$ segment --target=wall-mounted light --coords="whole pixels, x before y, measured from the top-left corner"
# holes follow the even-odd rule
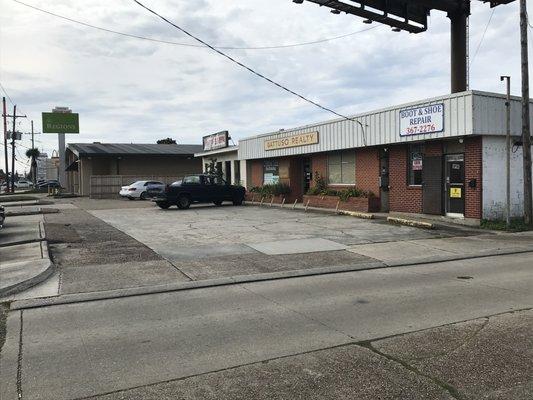
[[[341,11],[337,9],[334,9],[330,11],[332,14],[336,14],[337,15],[341,13]]]
[[[372,24],[373,21],[369,19],[365,19],[364,21],[363,19],[363,23],[368,24]]]
[[[464,139],[463,138],[459,138],[459,142],[461,145],[464,141]]]
[[[392,30],[394,32],[401,32],[401,29],[397,27],[393,27]]]
[[[303,2],[303,0],[293,0],[293,3],[300,4],[304,3]]]

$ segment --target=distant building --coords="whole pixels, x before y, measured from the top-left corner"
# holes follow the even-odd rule
[[[66,149],[67,165],[67,182],[66,187],[68,191],[76,194],[98,198],[117,197],[121,186],[128,185],[137,180],[159,180],[167,183],[182,178],[185,174],[202,173],[201,159],[194,158],[194,154],[202,150],[202,145],[180,144],[132,144],[102,143],[96,142],[94,143],[78,143],[68,144]]]
[[[210,172],[210,164],[214,162],[215,169],[226,182],[237,185],[239,184],[243,184],[241,173],[241,163],[238,159],[238,146],[230,146],[224,148],[196,153],[195,157],[202,158],[203,172]]]
[[[39,157],[36,158],[37,168],[36,172],[36,176],[37,180],[43,180],[58,179],[58,169],[57,167],[51,158],[49,158],[47,153],[41,153]]]

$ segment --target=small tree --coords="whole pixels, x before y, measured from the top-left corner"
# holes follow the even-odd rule
[[[26,157],[30,158],[31,160],[31,167],[30,171],[32,178],[33,183],[36,184],[36,180],[37,164],[36,160],[40,155],[40,151],[35,148],[31,148],[33,149],[28,149],[26,152]]]
[[[212,175],[216,177],[217,178],[222,178],[222,171],[217,164],[217,159],[215,158],[211,158],[209,164],[207,164],[205,172],[210,175]]]
[[[168,138],[157,140],[157,144],[177,144],[176,140],[169,137],[170,138]]]

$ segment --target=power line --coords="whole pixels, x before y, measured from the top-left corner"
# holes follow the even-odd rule
[[[15,104],[14,102],[7,92],[4,86],[0,83],[0,87],[11,104],[14,106]],[[19,106],[19,111],[23,112],[22,111]],[[22,122],[19,122],[19,126],[20,124]]]
[[[14,105],[14,102],[13,101],[2,84],[0,82],[0,87],[4,93],[5,95],[12,105]]]
[[[258,72],[218,49],[209,44],[203,40],[192,34],[183,28],[177,25],[155,11],[146,6],[137,0],[132,0],[146,10],[177,29],[188,36],[201,43],[215,52],[248,71],[287,92],[321,109],[344,119],[358,123],[361,127],[363,131],[363,140],[366,145],[366,141],[363,124],[359,121],[339,113],[308,98],[290,89]]]
[[[479,51],[484,40],[486,34],[491,22],[493,17],[496,10],[496,8],[493,8],[493,9],[490,16],[483,33],[479,43],[473,56],[470,62],[470,66],[472,65]]]
[[[43,9],[23,2],[18,0],[11,0],[17,3],[35,10],[70,22],[101,31],[131,38],[160,43],[179,46],[199,48],[204,48],[210,46],[177,42],[158,39],[122,32],[90,24]],[[320,39],[313,41],[304,42],[284,45],[266,46],[239,47],[231,46],[213,46],[218,49],[229,50],[265,50],[289,48],[299,47],[332,41],[344,38],[368,31],[376,28],[379,26],[374,26],[353,32],[329,38]]]

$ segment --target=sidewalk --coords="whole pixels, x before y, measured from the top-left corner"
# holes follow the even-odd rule
[[[428,239],[366,244],[351,246],[346,250],[381,261],[387,266],[395,266],[456,260],[489,256],[509,254],[533,251],[533,232],[491,234],[472,236]]]
[[[54,267],[49,257],[48,246],[45,237],[42,215],[7,216],[4,227],[0,232],[0,297],[4,297],[27,289],[47,279],[54,272]]]

